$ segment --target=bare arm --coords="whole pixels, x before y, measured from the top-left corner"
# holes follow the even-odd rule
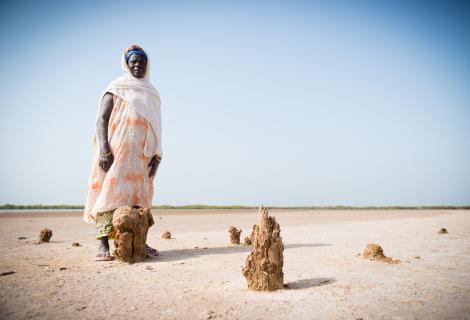
[[[113,99],[113,95],[110,93],[106,93],[103,97],[101,103],[97,126],[98,126],[98,135],[100,143],[100,153],[99,164],[102,169],[107,172],[111,166],[114,160],[114,157],[111,151],[108,138],[108,128],[110,116],[114,106]]]

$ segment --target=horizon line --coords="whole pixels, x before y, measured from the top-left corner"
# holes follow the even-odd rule
[[[470,209],[470,205],[388,205],[366,206],[336,205],[321,205],[299,206],[276,206],[262,205],[258,206],[242,205],[214,205],[198,204],[176,205],[168,205],[165,204],[161,205],[156,205],[152,206],[152,209],[256,209],[263,207],[270,209],[312,209],[310,210],[318,209],[327,210],[325,209],[335,210],[346,209],[350,210],[381,209],[446,209],[450,210],[459,209]],[[7,203],[3,205],[0,205],[0,209],[8,209],[12,210],[19,209],[79,209],[84,209],[84,205],[78,205],[62,204],[56,205],[44,204],[16,205]]]

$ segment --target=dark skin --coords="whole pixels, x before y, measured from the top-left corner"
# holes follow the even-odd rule
[[[100,143],[100,149],[99,166],[106,172],[108,172],[114,161],[114,157],[111,150],[108,139],[108,128],[110,116],[114,106],[112,93],[106,93],[102,99],[98,121],[98,135]],[[145,77],[147,66],[147,59],[141,55],[137,54],[133,54],[129,59],[127,64],[133,76],[140,79]],[[157,170],[161,159],[157,156],[153,156],[148,165],[149,169],[149,177],[153,177]],[[109,247],[108,236],[100,238],[99,252],[103,253],[109,251]]]

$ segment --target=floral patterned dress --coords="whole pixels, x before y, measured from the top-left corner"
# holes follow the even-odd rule
[[[108,138],[112,152],[114,156],[114,161],[107,173],[99,165],[99,146],[96,144],[93,160],[91,173],[89,179],[87,196],[84,214],[84,220],[88,222],[95,222],[98,213],[111,211],[121,206],[137,206],[150,208],[152,204],[153,190],[153,177],[149,177],[150,167],[147,167],[152,157],[145,157],[143,151],[146,143],[147,131],[149,124],[147,120],[137,113],[133,107],[117,96],[113,95],[114,106],[110,118],[108,128]]]

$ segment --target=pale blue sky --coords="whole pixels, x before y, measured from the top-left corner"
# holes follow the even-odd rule
[[[337,205],[470,205],[470,9],[458,3],[404,2],[361,1],[315,2],[290,1],[176,2],[60,1],[10,2],[0,4],[1,70],[0,84],[1,112],[0,203],[31,204],[84,204],[92,154],[91,141],[100,93],[111,80],[120,75],[120,54],[125,47],[136,42],[145,48],[151,59],[151,81],[162,95],[163,148],[164,158],[155,181],[154,204]]]

